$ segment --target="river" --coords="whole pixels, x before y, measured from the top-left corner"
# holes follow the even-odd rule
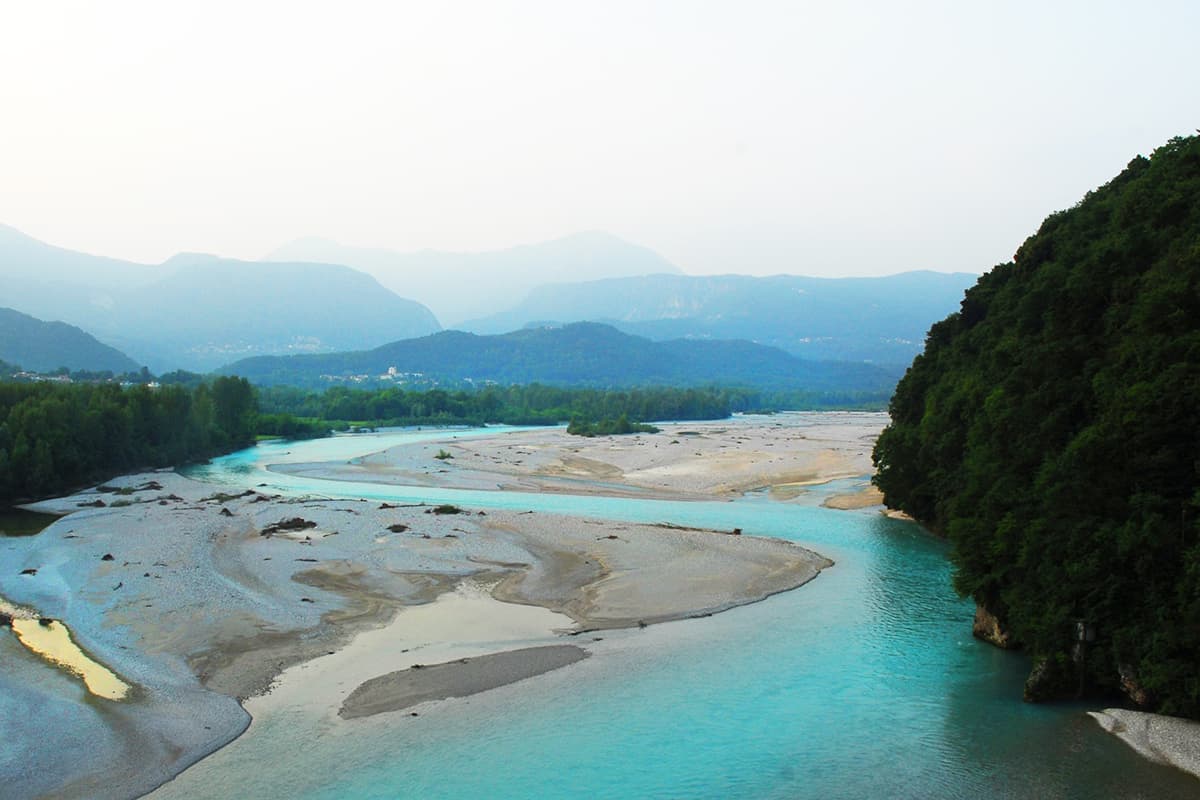
[[[219,483],[340,497],[449,502],[476,508],[504,507],[645,522],[667,521],[795,540],[837,562],[806,587],[712,617],[653,626],[643,631],[607,632],[592,658],[569,668],[464,700],[446,702],[418,718],[386,714],[331,731],[315,720],[267,717],[235,744],[198,765],[207,796],[322,798],[687,798],[1192,798],[1200,797],[1200,783],[1184,773],[1144,761],[1087,717],[1083,705],[1030,706],[1019,699],[1028,660],[977,642],[970,635],[973,607],[953,595],[944,544],[913,524],[885,518],[876,511],[834,511],[754,494],[733,502],[650,501],[564,495],[417,489],[301,478],[264,471],[266,463],[342,460],[399,442],[400,438],[434,434],[397,433],[259,446],[190,471],[192,477]]]

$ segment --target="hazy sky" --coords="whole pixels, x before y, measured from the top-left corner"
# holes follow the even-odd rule
[[[480,250],[546,239],[599,228],[652,247],[691,273],[882,274],[918,268],[980,272],[1007,258],[1048,212],[1068,206],[1139,154],[1200,126],[1200,2],[723,2],[432,2],[390,3],[116,2],[11,2],[0,8],[0,220],[55,245],[154,263],[186,249],[254,259],[292,238],[314,235],[365,246]]]

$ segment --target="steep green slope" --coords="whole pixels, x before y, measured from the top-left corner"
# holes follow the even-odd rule
[[[493,381],[505,384],[540,382],[549,384],[593,387],[735,385],[761,388],[885,392],[893,386],[896,374],[872,365],[803,361],[776,349],[742,341],[689,341],[653,342],[595,323],[578,323],[559,328],[526,329],[496,336],[481,336],[455,331],[395,342],[369,351],[334,354],[249,358],[223,368],[222,373],[243,375],[255,383],[320,386],[322,375],[381,375],[390,367],[442,381]]]
[[[983,610],[978,621],[991,638],[1023,644],[1036,660],[1025,694],[1032,699],[1123,690],[1138,705],[1172,714],[1200,715],[1200,138],[1174,139],[1147,159],[1138,156],[1118,177],[1069,210],[1051,215],[1008,264],[999,265],[966,294],[960,311],[934,326],[891,401],[892,423],[876,445],[877,482],[890,505],[904,510],[950,538],[958,591],[975,598]],[[1079,622],[1095,641],[1078,643]]]
[[[0,359],[33,371],[48,372],[64,366],[72,370],[105,371],[121,374],[139,369],[139,365],[130,358],[114,348],[100,342],[81,329],[61,322],[46,322],[8,308],[0,308]]]

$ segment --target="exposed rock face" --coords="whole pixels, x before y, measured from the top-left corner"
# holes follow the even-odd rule
[[[1010,633],[996,616],[982,605],[977,604],[972,633],[975,637],[1003,649],[1014,649],[1020,646],[1013,638]]]
[[[1133,667],[1127,664],[1120,664],[1118,668],[1120,679],[1120,685],[1123,692],[1137,708],[1149,708],[1153,703],[1153,698],[1150,692],[1141,685]]]

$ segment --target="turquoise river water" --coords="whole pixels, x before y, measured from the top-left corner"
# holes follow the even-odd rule
[[[461,701],[415,720],[405,715],[381,715],[348,734],[314,732],[281,717],[256,726],[246,744],[210,786],[214,797],[283,797],[337,800],[400,798],[974,798],[1198,798],[1200,782],[1183,773],[1146,762],[1088,718],[1082,705],[1034,706],[1019,700],[1027,659],[980,644],[969,635],[973,607],[953,595],[944,544],[913,524],[889,519],[875,511],[845,512],[751,495],[735,502],[670,502],[543,494],[434,490],[294,478],[262,470],[277,460],[333,461],[430,434],[399,433],[292,444],[265,444],[194,470],[192,476],[211,481],[325,495],[536,510],[622,520],[730,528],[798,541],[837,562],[807,586],[709,618],[605,635],[592,658],[570,668]]]

